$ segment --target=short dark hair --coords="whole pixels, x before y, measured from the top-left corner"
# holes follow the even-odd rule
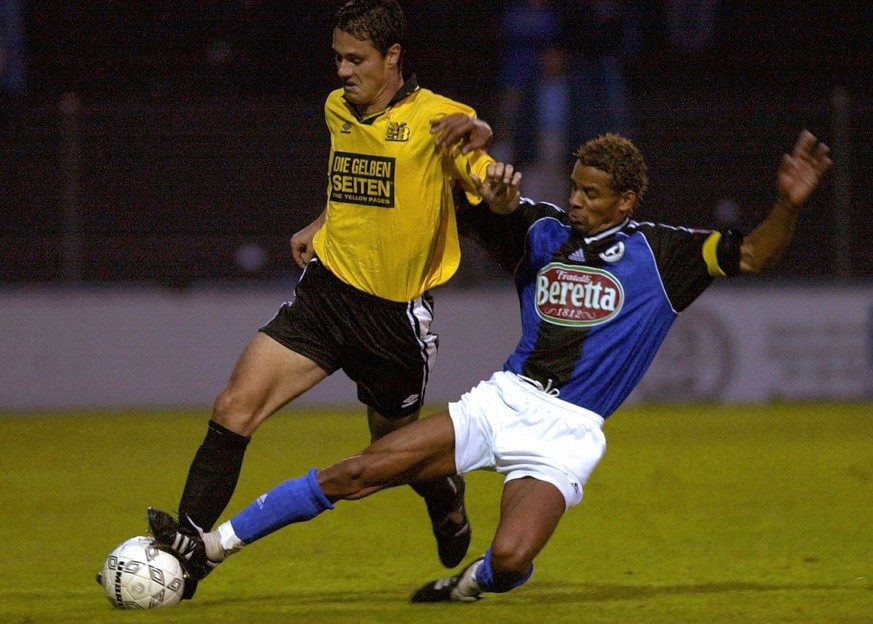
[[[629,139],[613,133],[607,133],[590,140],[578,148],[574,154],[580,164],[601,170],[611,175],[611,186],[613,191],[620,192],[628,190],[635,192],[639,202],[645,193],[649,184],[649,178],[648,167],[641,152]]]
[[[370,40],[375,48],[384,56],[393,44],[400,44],[402,51],[405,47],[406,39],[406,19],[402,9],[396,0],[349,0],[336,12],[334,28],[352,35],[361,41]]]

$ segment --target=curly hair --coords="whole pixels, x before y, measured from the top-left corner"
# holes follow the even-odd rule
[[[639,202],[649,186],[649,178],[648,167],[640,151],[630,140],[619,135],[611,133],[607,133],[588,141],[578,148],[574,154],[580,163],[585,166],[590,166],[608,173],[611,177],[611,188],[618,193],[627,190],[635,192]]]
[[[336,11],[334,27],[341,31],[352,35],[362,41],[370,40],[374,48],[384,56],[394,44],[401,44],[401,50],[405,48],[406,38],[406,20],[403,10],[395,0],[350,0]]]

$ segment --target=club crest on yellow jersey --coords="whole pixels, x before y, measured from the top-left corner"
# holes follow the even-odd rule
[[[388,128],[386,132],[385,140],[391,142],[407,142],[410,137],[410,129],[406,122],[389,122]]]

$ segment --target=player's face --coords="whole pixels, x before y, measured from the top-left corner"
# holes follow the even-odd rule
[[[630,212],[636,197],[632,191],[617,193],[610,187],[611,175],[597,168],[582,165],[577,161],[572,171],[568,213],[571,226],[577,231],[587,236],[591,236],[621,223]]]
[[[338,76],[341,80],[345,99],[358,108],[358,112],[364,116],[384,110],[402,83],[398,69],[400,45],[392,46],[384,57],[375,47],[370,40],[361,41],[354,36],[335,28],[333,34],[333,48]]]

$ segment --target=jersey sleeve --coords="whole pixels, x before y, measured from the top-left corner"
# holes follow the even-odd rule
[[[477,205],[482,201],[476,192],[472,179],[473,173],[483,180],[486,176],[487,166],[496,160],[483,150],[477,150],[465,154],[461,153],[460,145],[456,144],[448,149],[445,156],[447,167],[452,173],[454,179],[460,184],[468,203],[472,205]],[[436,105],[433,116],[435,118],[456,113],[462,113],[473,118],[477,117],[475,110],[469,106],[441,96],[436,96]]]
[[[509,215],[505,215],[493,213],[484,201],[474,205],[465,200],[463,190],[457,189],[456,199],[459,193],[463,196],[455,200],[458,202],[457,223],[460,234],[477,242],[500,267],[511,274],[515,269],[525,252],[527,234],[530,227],[538,219],[549,216],[556,217],[562,214],[557,208],[548,204],[538,203],[522,198],[519,208]]]
[[[734,276],[740,274],[740,250],[743,240],[741,231],[730,229],[723,232],[713,231],[704,243],[703,254],[710,275],[717,277]]]
[[[667,295],[676,311],[681,311],[688,307],[712,282],[715,277],[733,276],[739,274],[740,249],[743,234],[735,230],[718,231],[671,227],[662,225],[641,224],[639,228],[646,238],[652,250]]]

